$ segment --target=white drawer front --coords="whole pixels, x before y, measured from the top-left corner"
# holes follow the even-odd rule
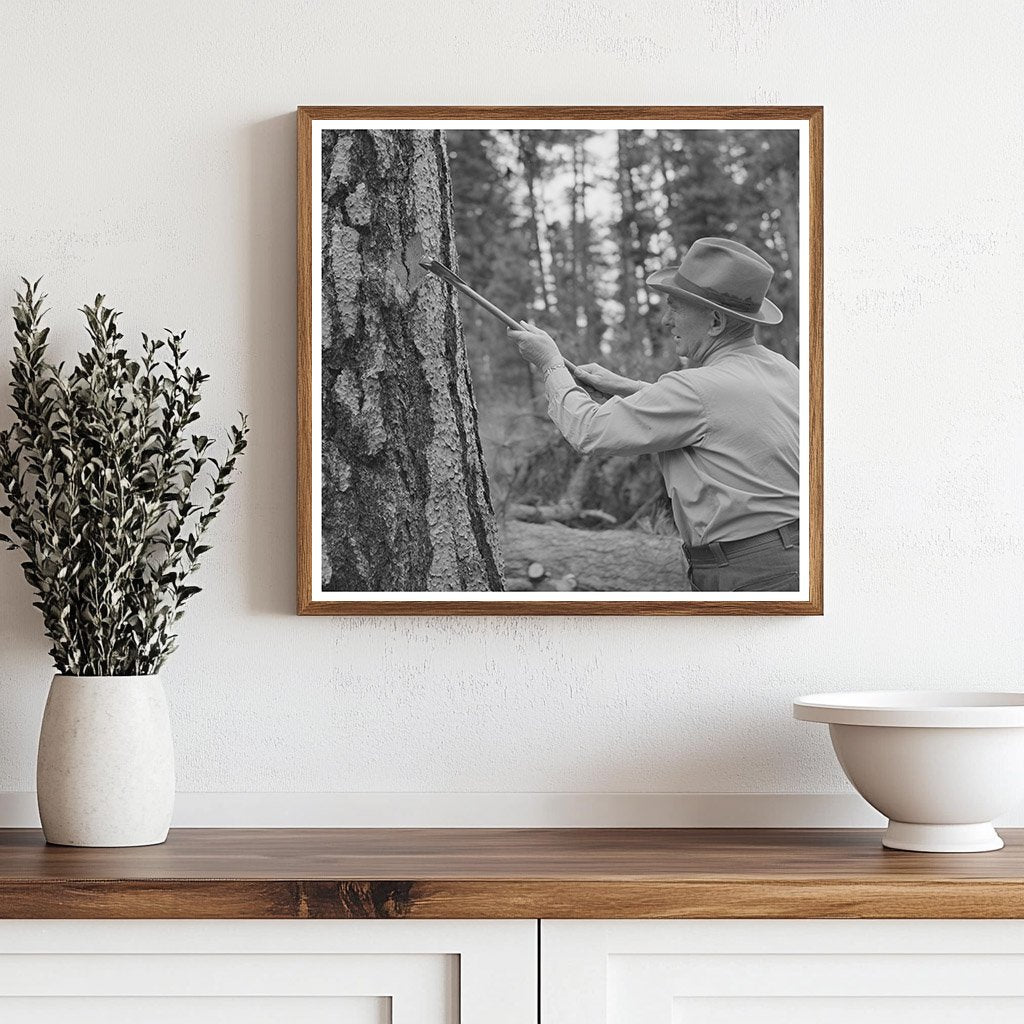
[[[0,921],[0,1020],[5,1024],[43,1024],[56,1023],[151,1024],[262,1024],[536,1024],[537,959],[536,922],[353,921],[167,922],[145,921],[24,922]]]
[[[541,943],[543,1024],[745,1024],[754,1019],[760,1024],[864,1024],[927,1024],[1024,1020],[1024,923],[979,921],[767,921],[543,922]]]

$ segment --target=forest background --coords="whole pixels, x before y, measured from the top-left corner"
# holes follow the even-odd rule
[[[730,236],[762,253],[776,271],[769,295],[784,312],[782,324],[758,328],[758,340],[799,365],[799,133],[792,130],[686,130],[460,129],[445,133],[451,172],[459,272],[472,286],[515,317],[530,319],[554,335],[564,355],[575,363],[597,362],[625,376],[651,381],[677,366],[670,335],[662,325],[661,297],[643,284],[652,271],[678,263],[691,241],[704,236]],[[542,384],[508,339],[504,327],[479,308],[463,302],[463,322],[484,451],[509,590],[683,591],[688,589],[677,533],[654,456],[578,456],[547,417]]]

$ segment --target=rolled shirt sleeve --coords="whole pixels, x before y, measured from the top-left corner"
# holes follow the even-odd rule
[[[575,450],[583,454],[632,455],[663,452],[700,444],[707,432],[707,420],[703,403],[698,393],[686,379],[685,371],[670,372],[628,398],[612,397],[602,404],[595,402],[576,382],[567,369],[559,368],[549,372],[545,382],[550,417]]]

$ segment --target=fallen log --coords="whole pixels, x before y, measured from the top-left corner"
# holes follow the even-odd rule
[[[599,509],[585,509],[561,502],[556,504],[544,505],[512,504],[506,509],[506,514],[509,518],[521,521],[534,523],[557,522],[563,523],[577,519],[588,520],[612,525],[616,523],[615,517]]]
[[[529,565],[541,561],[549,578],[575,576],[577,591],[600,592],[631,592],[652,591],[681,592],[690,590],[685,574],[680,543],[677,538],[629,530],[591,530],[574,529],[552,522],[538,524],[506,519],[501,530],[501,542],[505,563],[506,578],[517,582],[528,579]]]
[[[504,513],[511,518],[527,522],[541,523],[553,521],[568,523],[578,519],[586,521],[588,525],[598,522],[615,526],[616,518],[601,509],[593,508],[583,509],[583,499],[599,466],[592,455],[582,457],[571,473],[560,500],[554,503],[534,504],[512,503]]]

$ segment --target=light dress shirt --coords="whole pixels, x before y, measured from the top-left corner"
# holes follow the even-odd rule
[[[770,530],[799,518],[799,369],[785,358],[753,341],[712,352],[701,366],[668,372],[630,397],[613,397],[601,404],[592,400],[566,369],[550,370],[545,381],[550,416],[571,445],[581,454],[656,455],[672,506],[674,519],[683,543],[693,546],[745,538]]]

